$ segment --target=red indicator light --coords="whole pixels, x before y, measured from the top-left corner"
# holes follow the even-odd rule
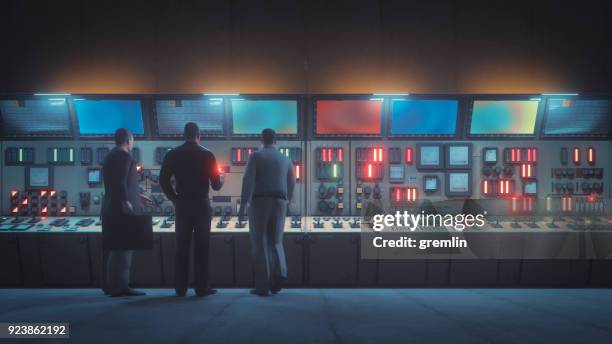
[[[343,161],[343,148],[339,148],[337,149],[338,161],[341,162]]]
[[[514,162],[516,161],[516,153],[514,148],[512,148],[511,151],[511,161]]]
[[[576,147],[574,148],[573,149],[573,161],[575,164],[579,164],[580,162],[580,148]]]
[[[533,209],[533,199],[530,197],[527,197],[523,198],[523,211],[527,212],[531,212]]]
[[[372,150],[373,154],[373,161],[376,162],[378,161],[378,150],[376,149],[374,149]]]
[[[565,196],[561,198],[562,203],[561,206],[563,212],[571,212],[572,210],[572,198],[569,196]]]
[[[56,191],[55,190],[51,190],[53,191],[50,191],[50,197],[54,197],[56,195]]]
[[[590,164],[594,164],[595,162],[595,150],[593,147],[589,147],[588,149],[587,147],[587,162]]]
[[[18,207],[14,207],[11,211],[13,214],[17,214],[19,212],[19,208]]]
[[[242,160],[241,155],[242,157],[242,152],[241,154],[242,149],[237,149],[236,152],[236,158],[238,162],[241,162]]]
[[[487,180],[483,180],[482,184],[483,186],[483,194],[488,195],[489,193],[490,186],[489,185],[489,181]]]
[[[46,214],[48,212],[48,208],[46,206],[41,209],[41,213]]]
[[[413,151],[411,147],[405,149],[405,160],[407,164],[412,164],[413,162]]]
[[[535,167],[530,164],[522,164],[521,167],[521,177],[524,178],[530,178],[534,177]]]
[[[517,198],[515,197],[513,197],[511,201],[511,208],[512,212],[517,212]]]
[[[67,211],[66,207],[62,207],[60,211],[62,213],[66,213],[66,209]]]
[[[296,180],[300,180],[301,178],[301,170],[300,165],[295,165],[295,176]]]
[[[26,198],[25,197],[22,201],[22,205],[27,205],[28,203],[28,199]]]
[[[589,194],[591,195],[587,196],[587,202],[590,203],[595,203],[593,202],[597,201],[597,196],[594,194]]]
[[[18,196],[19,192],[20,191],[12,190],[10,194],[11,194],[11,198],[12,196],[13,198]]]
[[[248,148],[247,152],[248,150],[248,156],[250,156],[252,154],[253,150],[252,148]]]
[[[45,197],[47,195],[47,191],[46,190],[42,190],[40,193],[40,197]]]
[[[137,172],[141,172],[142,170],[142,166],[138,164],[137,166],[136,164],[136,168]]]
[[[372,164],[368,164],[367,166],[368,170],[368,178],[372,178]]]
[[[395,192],[395,198],[396,202],[400,202],[401,200],[401,189],[399,188],[397,188]]]
[[[378,148],[378,154],[380,163],[381,162],[383,162],[383,150],[382,148]]]
[[[537,148],[527,148],[525,149],[526,153],[526,162],[536,162],[537,160]]]

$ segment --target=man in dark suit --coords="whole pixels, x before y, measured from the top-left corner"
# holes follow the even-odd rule
[[[105,191],[105,195],[102,207],[102,225],[103,244],[106,251],[106,263],[103,267],[106,271],[106,275],[103,279],[102,283],[104,291],[114,297],[119,296],[135,296],[144,295],[146,293],[129,288],[129,281],[133,250],[127,249],[115,249],[124,246],[121,239],[125,240],[125,235],[121,233],[125,230],[121,223],[122,216],[139,214],[141,209],[140,194],[136,164],[130,155],[133,145],[133,135],[128,129],[122,128],[116,130],[114,137],[116,146],[107,156],[103,164],[103,175]],[[122,228],[109,228],[109,226],[120,227]]]
[[[166,197],[174,203],[175,207],[176,227],[175,231],[177,244],[175,260],[175,290],[177,296],[185,296],[188,288],[189,252],[192,235],[194,239],[194,257],[195,291],[197,296],[205,296],[216,293],[215,289],[210,289],[208,276],[209,258],[209,243],[212,213],[209,198],[209,184],[215,190],[219,190],[223,183],[223,177],[218,168],[215,157],[212,152],[200,145],[200,132],[196,123],[190,122],[185,125],[184,131],[185,143],[167,153],[162,164],[160,175],[160,184]],[[175,180],[175,188],[170,184],[173,176]]]
[[[249,222],[254,271],[255,288],[250,293],[261,296],[268,296],[270,291],[275,294],[281,290],[282,281],[286,279],[287,271],[285,253],[283,245],[284,225],[288,202],[291,201],[295,185],[295,179],[292,162],[288,158],[281,154],[275,146],[275,132],[271,129],[263,129],[261,141],[263,148],[250,156],[243,179],[240,212],[239,217],[243,216],[244,210],[248,203]]]

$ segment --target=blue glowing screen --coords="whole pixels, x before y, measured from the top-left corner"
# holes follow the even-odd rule
[[[141,103],[139,100],[95,100],[75,99],[74,104],[79,126],[80,134],[87,135],[112,135],[119,128],[123,127],[129,129],[133,134],[140,135],[144,134]]]
[[[253,135],[259,135],[263,129],[270,128],[274,130],[278,134],[293,135],[297,134],[298,123],[297,114],[297,101],[293,100],[235,100],[231,101],[232,109],[232,125],[234,134]]]
[[[610,133],[612,120],[612,101],[607,100],[553,99],[548,99],[548,104],[546,118],[544,125],[544,134],[554,136],[606,136]]]
[[[456,131],[456,125],[458,101],[454,100],[393,100],[392,105],[390,133],[393,135],[454,135]]]

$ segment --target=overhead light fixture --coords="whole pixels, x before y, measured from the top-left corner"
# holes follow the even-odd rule
[[[239,93],[205,93],[202,95],[207,96],[238,96],[241,94]]]
[[[371,98],[368,100],[373,101],[384,101],[384,98]]]
[[[535,101],[541,101],[541,98],[530,98],[530,100]]]
[[[580,94],[576,93],[542,93],[543,96],[577,96]]]
[[[69,93],[34,93],[34,96],[71,96],[71,94]]]
[[[407,96],[410,94],[408,93],[373,93],[373,96]]]

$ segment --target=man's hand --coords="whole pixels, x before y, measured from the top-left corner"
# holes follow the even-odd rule
[[[246,204],[244,205],[241,204],[240,207],[238,214],[238,219],[243,220],[245,218],[244,215],[245,211],[244,209],[246,208]]]
[[[133,207],[130,202],[126,200],[122,202],[122,212],[127,215],[130,215],[134,213]]]
[[[225,173],[220,173],[219,177],[221,185],[223,185],[225,181]]]

